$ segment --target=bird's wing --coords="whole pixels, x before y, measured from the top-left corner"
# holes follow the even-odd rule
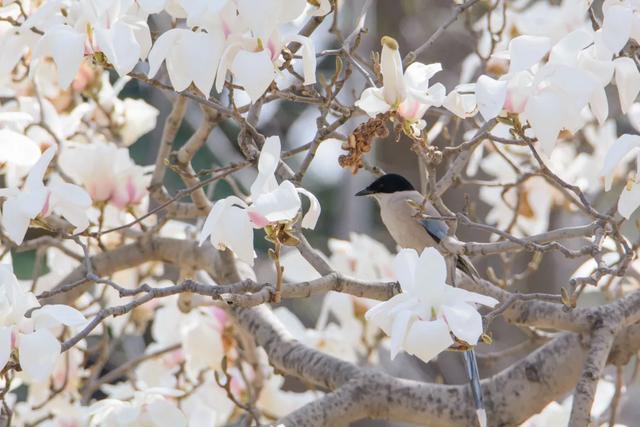
[[[444,221],[435,219],[424,219],[419,221],[420,223],[431,237],[438,243],[447,235],[448,231],[448,225]]]
[[[419,221],[420,223],[431,237],[438,243],[444,238],[445,238],[448,232],[448,226],[443,220],[429,219],[424,219]],[[456,256],[456,267],[468,275],[474,280],[480,277],[479,273],[468,258],[463,255]]]

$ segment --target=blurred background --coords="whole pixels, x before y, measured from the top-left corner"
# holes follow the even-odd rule
[[[355,193],[369,184],[375,177],[363,169],[356,175],[338,165],[338,158],[343,152],[337,139],[331,139],[322,143],[302,185],[319,197],[323,209],[318,228],[305,234],[315,248],[330,256],[328,243],[331,238],[349,240],[351,233],[364,233],[384,244],[391,254],[396,252],[395,244],[380,222],[376,206],[372,200],[353,197]],[[454,4],[451,0],[400,0],[396,1],[374,1],[366,19],[368,33],[364,35],[358,51],[362,57],[369,58],[369,51],[379,51],[381,36],[388,35],[398,40],[402,56],[422,43],[451,15]],[[479,1],[468,21],[463,17],[455,23],[429,48],[416,59],[424,63],[441,62],[443,70],[432,79],[445,85],[448,92],[459,83],[462,63],[473,50],[477,40],[468,28],[486,5]],[[304,145],[314,139],[319,111],[312,106],[284,101],[275,101],[264,106],[257,128],[263,135],[280,135],[284,151]],[[397,376],[420,380],[450,383],[467,383],[461,354],[446,353],[427,366],[411,356],[402,353],[392,362],[383,350],[379,357],[384,369]],[[149,165],[154,163],[164,121],[175,95],[149,87],[132,79],[120,96],[144,99],[160,110],[157,127],[130,148],[137,164]],[[368,158],[369,162],[388,172],[401,173],[420,189],[420,179],[417,157],[410,149],[410,143],[402,138],[397,143],[392,136],[384,140],[378,140]],[[561,285],[565,284],[584,259],[569,260],[551,253],[542,259],[539,270],[514,285],[518,291],[558,292]],[[193,166],[197,170],[225,165],[243,158],[235,143],[239,130],[235,124],[225,121],[212,132],[205,147],[194,157]],[[478,200],[477,187],[461,185],[449,190],[443,199],[453,212],[462,211],[467,205],[475,218],[483,222],[489,207]],[[479,354],[494,352],[514,346],[528,338],[524,332],[497,319],[492,326],[494,343],[491,347],[480,345]],[[365,0],[349,0],[340,2],[338,26],[345,35],[352,32]],[[323,297],[285,303],[309,327],[315,325]],[[260,252],[256,265],[258,280],[269,281],[274,277],[273,265],[265,255],[268,244],[260,233],[255,233],[255,249]],[[202,119],[201,111],[196,103],[191,102],[173,149],[180,147],[196,129]],[[312,36],[317,52],[339,47],[328,30],[333,21],[327,18]],[[366,85],[364,78],[355,71],[339,98],[345,105],[352,105]],[[524,354],[517,352],[498,363],[491,357],[480,357],[482,377],[490,376]],[[550,219],[550,228],[581,224],[581,217],[565,211],[553,210]],[[491,266],[500,278],[503,261],[496,256],[473,260],[482,275]],[[620,422],[628,422],[640,415],[629,403],[631,394],[626,394],[622,401]],[[256,175],[255,170],[245,170],[235,175],[234,183],[246,191]],[[488,241],[488,234],[460,227],[458,237],[466,241]],[[330,76],[335,69],[335,57],[319,57],[318,72]],[[229,182],[220,181],[212,191],[213,201],[233,193]],[[510,261],[510,267],[517,271],[525,270],[531,259],[530,254],[523,254]],[[363,114],[338,130],[345,137],[367,118]],[[183,186],[177,175],[168,172],[167,183],[171,193]],[[301,154],[286,160],[295,170],[305,156]],[[164,28],[169,24],[154,16],[151,30]],[[25,270],[20,264],[30,254],[17,254],[18,274]],[[434,124],[439,116],[426,114],[427,128]],[[392,425],[384,422],[365,421],[358,425]],[[236,99],[239,106],[249,100]]]

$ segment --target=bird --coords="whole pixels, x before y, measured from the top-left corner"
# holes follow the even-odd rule
[[[402,248],[411,248],[420,253],[427,247],[436,247],[447,236],[449,228],[445,221],[432,218],[422,219],[417,206],[422,206],[423,213],[430,217],[437,217],[441,215],[432,204],[428,202],[422,194],[418,192],[408,180],[399,174],[389,173],[379,177],[368,186],[354,195],[357,196],[369,196],[376,200],[380,208],[380,215],[383,223],[398,246]],[[479,424],[484,427],[487,423],[475,351],[471,349],[464,353],[464,358],[466,369],[472,392]],[[456,267],[476,282],[481,277],[469,259],[459,254],[456,258]]]

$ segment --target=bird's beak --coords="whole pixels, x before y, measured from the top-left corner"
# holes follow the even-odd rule
[[[367,188],[364,189],[356,193],[355,196],[366,196],[374,194],[375,193],[371,190]]]

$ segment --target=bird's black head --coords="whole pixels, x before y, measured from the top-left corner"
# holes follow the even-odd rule
[[[409,181],[400,175],[396,174],[387,174],[380,177],[364,189],[355,194],[355,196],[361,196],[385,193],[387,194],[404,191],[411,191],[415,190]]]

